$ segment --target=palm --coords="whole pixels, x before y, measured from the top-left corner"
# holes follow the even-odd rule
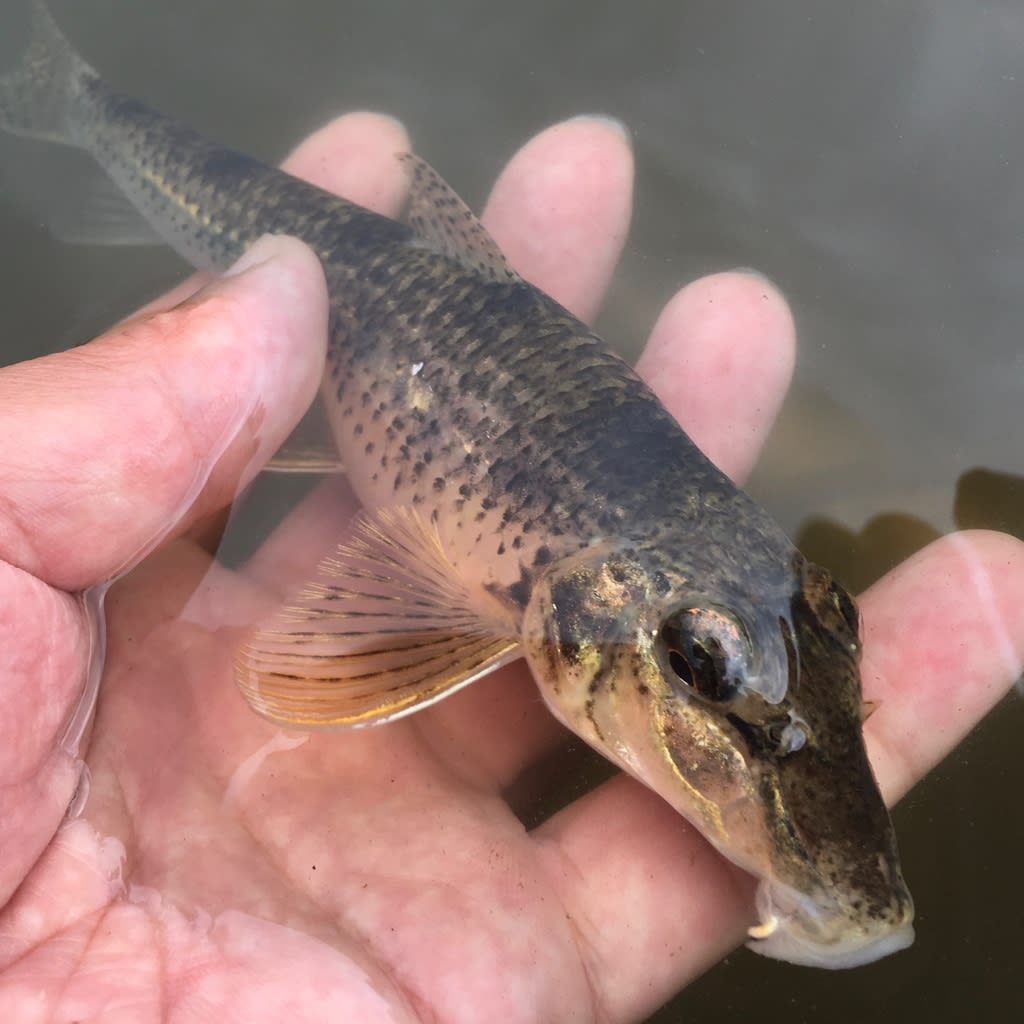
[[[507,759],[484,754],[458,701],[401,723],[345,735],[289,736],[253,716],[231,689],[229,644],[200,624],[166,619],[175,595],[185,603],[184,619],[216,618],[222,606],[251,602],[251,585],[216,569],[215,598],[209,580],[194,589],[206,561],[201,551],[182,543],[122,583],[109,600],[110,659],[90,753],[94,796],[86,816],[101,833],[125,837],[134,916],[151,922],[157,896],[164,902],[156,916],[181,921],[180,908],[200,907],[223,924],[205,943],[204,974],[223,973],[222,983],[239,996],[264,982],[259,1004],[269,1019],[267,973],[281,971],[279,994],[292,999],[295,983],[347,1000],[360,971],[387,998],[410,1009],[443,1008],[441,1019],[461,1019],[452,1006],[456,997],[468,1020],[518,991],[527,972],[551,999],[578,1006],[588,993],[573,935],[538,843],[529,838],[499,793],[503,779],[516,771],[517,746],[527,750],[535,692],[512,672],[486,684],[507,712],[514,703],[524,712],[508,730]],[[161,959],[168,974],[185,973],[197,952],[191,928],[176,941],[171,930],[131,955]],[[473,960],[475,986],[456,988],[453,974],[464,958]],[[236,950],[255,942],[259,951],[239,965]]]
[[[330,484],[296,512],[239,575],[220,567],[187,535],[165,545],[113,588],[107,601],[108,643],[102,695],[83,751],[92,785],[82,815],[57,830],[79,774],[60,737],[89,653],[80,607],[66,595],[114,572],[175,520],[177,535],[226,502],[307,401],[317,369],[305,334],[322,332],[323,298],[308,256],[291,247],[291,292],[305,291],[306,303],[220,297],[131,329],[95,349],[117,372],[108,378],[75,354],[4,372],[6,519],[0,535],[8,665],[0,769],[5,849],[0,870],[0,989],[0,1017],[21,1020],[28,1007],[44,1007],[53,1018],[270,1020],[501,1020],[637,1019],[738,941],[751,913],[747,886],[666,805],[627,779],[617,777],[527,834],[505,799],[563,739],[522,668],[516,665],[420,714],[386,727],[342,734],[288,735],[252,715],[230,680],[232,649],[239,635],[334,541],[347,510]],[[874,589],[865,600],[869,696],[884,702],[868,734],[882,787],[893,800],[957,741],[1009,683],[1024,651],[1024,554],[1010,539],[988,535],[937,544]],[[689,288],[665,311],[641,365],[670,408],[686,412],[685,425],[725,469],[739,476],[749,467],[784,389],[791,356],[791,323],[778,297],[754,278],[728,274]],[[489,222],[515,265],[583,316],[592,314],[628,220],[629,157],[620,140],[602,124],[577,122],[546,133],[516,158],[493,197]],[[334,124],[296,156],[299,173],[337,162],[331,185],[368,204],[392,209],[400,188],[395,127],[364,115]],[[86,405],[102,440],[128,438],[82,454],[73,437],[39,455],[32,441],[53,419],[53,379],[84,372],[105,398]],[[206,375],[158,340],[207,328],[214,313],[225,331],[232,373],[213,355]],[[246,399],[245,370],[274,357],[287,368]],[[961,599],[982,577],[991,589],[985,607]],[[121,459],[117,488],[94,470]],[[681,395],[676,383],[697,376],[701,394]],[[217,416],[227,417],[235,433],[225,448]],[[956,684],[956,705],[941,695]]]

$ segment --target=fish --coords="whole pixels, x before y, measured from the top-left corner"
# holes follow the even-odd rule
[[[386,218],[214,142],[108,86],[67,41],[40,0],[33,0],[33,36],[21,65],[0,78],[0,123],[9,132],[71,145],[89,153],[164,239],[198,268],[227,267],[264,234],[296,235],[319,256],[328,284],[330,338],[321,395],[341,461],[363,509],[353,531],[297,595],[238,648],[234,678],[252,709],[275,723],[298,728],[351,728],[393,721],[442,699],[514,659],[525,658],[554,717],[689,820],[724,857],[758,879],[749,948],[768,957],[827,968],[856,967],[904,948],[913,942],[913,903],[902,874],[894,831],[863,744],[860,619],[855,600],[830,573],[802,556],[771,516],[708,459],[641,380],[588,326],[519,275],[459,196],[419,156],[403,155],[411,187],[404,217]]]

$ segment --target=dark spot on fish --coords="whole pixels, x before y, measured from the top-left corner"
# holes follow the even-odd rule
[[[446,480],[442,477],[436,477],[433,482],[433,488],[435,492],[440,492],[444,490],[446,485]]]
[[[513,549],[517,550],[521,549],[523,543],[523,539],[521,535],[517,535],[512,541],[512,545]]]
[[[643,683],[638,683],[637,688],[637,693],[642,696],[647,696],[649,692],[649,689],[647,685]]]
[[[496,553],[500,556],[505,554],[506,548],[504,541],[502,541],[499,545]]]
[[[363,423],[357,423],[354,428],[354,436],[358,437],[363,434]],[[342,415],[347,415],[351,414],[352,409],[348,408]]]
[[[486,511],[490,510],[496,507],[497,502],[493,498],[489,497],[484,497],[481,502],[481,507]]]
[[[471,486],[467,484],[462,484],[459,488],[459,493],[463,498],[467,499],[471,496],[472,492]]]
[[[396,475],[394,479],[393,489],[397,491],[400,487],[402,483],[403,479],[403,474],[400,470]]]
[[[515,604],[521,608],[525,608],[529,602],[532,587],[530,579],[524,570],[521,574],[520,579],[508,587],[506,592],[510,600]]]
[[[553,557],[551,551],[546,545],[542,545],[537,550],[534,556],[534,565],[536,566],[545,565],[551,562]]]
[[[365,455],[370,455],[374,452],[375,448],[375,443],[372,441],[366,443],[364,450]]]

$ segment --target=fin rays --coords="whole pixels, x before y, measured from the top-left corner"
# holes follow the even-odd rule
[[[362,516],[352,539],[319,566],[319,579],[305,586],[294,603],[283,608],[269,627],[258,631],[236,656],[236,677],[244,695],[257,712],[282,723],[304,726],[357,726],[396,718],[428,705],[519,656],[519,643],[514,631],[495,606],[491,614],[477,607],[485,598],[474,597],[445,554],[437,530],[408,508],[387,508]]]

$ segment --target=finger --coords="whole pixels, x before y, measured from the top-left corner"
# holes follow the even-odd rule
[[[925,548],[873,586],[862,598],[865,655],[862,671],[866,698],[880,704],[865,726],[870,756],[888,803],[894,803],[953,749],[1024,673],[1024,544],[1005,534],[974,531],[946,536]]]
[[[601,117],[580,117],[551,127],[522,146],[499,177],[483,213],[483,221],[517,271],[586,322],[594,317],[620,255],[628,231],[632,204],[633,160],[627,134],[619,122]]]
[[[752,273],[730,272],[703,278],[681,290],[662,312],[636,368],[708,458],[733,479],[741,482],[753,468],[787,391],[794,366],[796,342],[793,320],[784,298],[768,281]]]
[[[4,853],[0,860],[0,908],[4,905],[54,834],[70,802],[81,773],[75,743],[60,743],[72,710],[86,681],[92,637],[79,601],[53,589],[22,570],[0,563],[0,591],[4,613],[0,615],[0,649],[3,661],[0,677],[0,815],[4,831]]]
[[[397,157],[411,149],[410,141],[402,124],[389,116],[357,111],[337,118],[304,140],[284,161],[283,168],[294,175],[367,208],[389,216],[397,215],[407,190],[407,172]]]
[[[0,557],[64,590],[77,590],[124,570],[161,539],[229,502],[279,444],[310,402],[322,372],[326,319],[326,288],[314,254],[293,239],[266,239],[253,248],[234,271],[177,309],[138,319],[81,348],[0,371],[0,432],[6,452],[0,470]]]
[[[600,1001],[609,1019],[637,1019],[662,1002],[741,939],[744,927],[754,921],[750,880],[729,865],[663,802],[631,780],[619,777],[550,820],[534,832],[545,860],[591,960],[590,976],[600,983]],[[883,702],[865,731],[882,791],[891,797],[900,793],[947,752],[1010,687],[1024,660],[1024,545],[1000,534],[971,534],[941,539],[896,570],[863,596],[866,631],[865,669],[868,695]]]

